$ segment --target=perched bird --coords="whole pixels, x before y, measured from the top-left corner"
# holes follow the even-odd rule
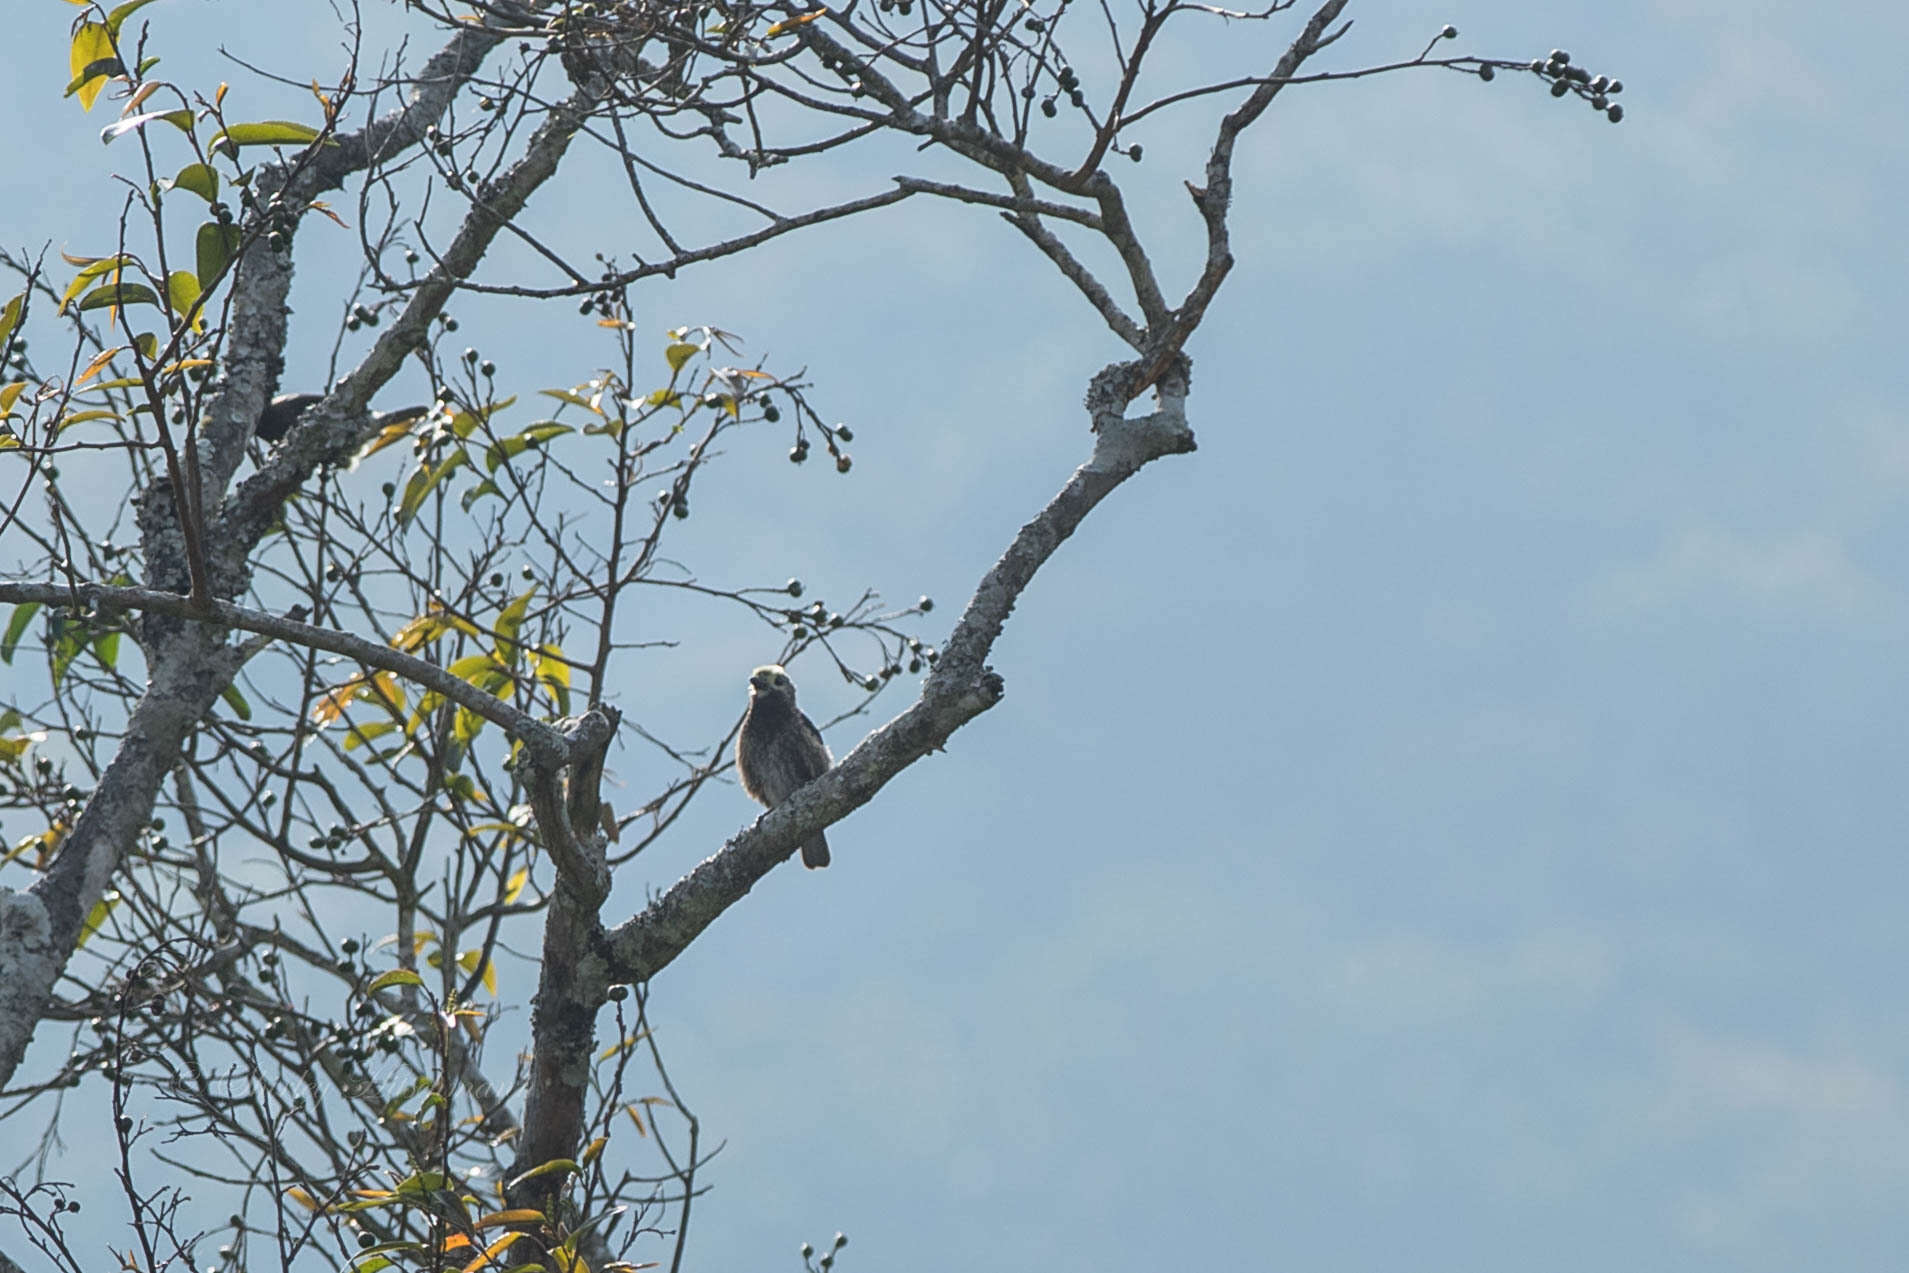
[[[775,807],[801,786],[826,772],[833,763],[829,750],[814,724],[797,708],[795,687],[781,665],[767,665],[755,668],[749,679],[750,701],[737,741],[736,760],[745,793],[766,806]],[[825,837],[820,830],[800,848],[804,865],[813,869],[827,866],[831,858]]]
[[[275,443],[285,437],[308,409],[323,400],[324,395],[317,393],[280,394],[266,406],[255,428],[255,436],[262,442]],[[376,418],[380,424],[389,424],[421,418],[429,412],[430,407],[418,406],[379,414]]]
[[[256,436],[263,442],[276,442],[284,437],[302,414],[313,405],[322,400],[323,395],[314,393],[280,394],[266,406],[255,429]]]

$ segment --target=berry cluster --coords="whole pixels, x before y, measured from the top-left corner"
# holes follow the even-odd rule
[[[1546,59],[1534,60],[1527,65],[1529,71],[1550,82],[1551,95],[1560,98],[1572,93],[1589,102],[1594,110],[1602,112],[1612,124],[1620,122],[1625,114],[1622,105],[1610,100],[1623,90],[1622,81],[1602,75],[1594,75],[1583,67],[1574,64],[1568,52],[1554,48]],[[1481,78],[1490,79],[1490,66],[1480,66]]]

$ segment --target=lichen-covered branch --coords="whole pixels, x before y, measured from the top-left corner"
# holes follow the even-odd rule
[[[915,704],[869,735],[829,771],[768,812],[608,936],[608,979],[617,982],[644,982],[668,965],[711,923],[813,834],[870,801],[895,775],[944,744],[959,728],[1001,701],[1005,683],[985,662],[1016,602],[1042,566],[1105,496],[1152,460],[1196,449],[1185,415],[1186,380],[1182,376],[1160,386],[1158,410],[1146,416],[1125,420],[1109,402],[1090,396],[1089,407],[1100,423],[1094,454],[1036,516],[1023,526],[974,592]]]

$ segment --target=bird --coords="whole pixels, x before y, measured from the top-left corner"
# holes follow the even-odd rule
[[[325,395],[317,393],[293,393],[277,395],[264,409],[254,431],[260,442],[275,443],[284,438],[307,410],[323,400]],[[429,413],[430,407],[417,406],[379,414],[376,418],[379,423],[386,425],[418,419]]]
[[[749,677],[750,700],[737,740],[736,763],[746,794],[771,809],[809,781],[825,773],[834,761],[816,726],[796,706],[796,688],[782,666],[773,664],[756,667]],[[824,835],[820,830],[800,848],[804,865],[811,869],[827,867],[831,855]]]
[[[286,435],[304,412],[323,398],[322,394],[310,393],[280,394],[266,406],[255,429],[255,435],[263,442],[277,442]]]

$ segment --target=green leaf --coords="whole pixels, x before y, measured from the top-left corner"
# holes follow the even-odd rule
[[[466,803],[476,802],[485,798],[484,794],[469,775],[462,773],[450,773],[444,779],[444,786],[446,791],[455,798]]]
[[[228,150],[249,145],[301,145],[310,143],[321,135],[320,130],[311,126],[291,121],[259,121],[232,125],[214,137],[208,147],[208,153],[216,153],[222,149]]]
[[[495,654],[487,652],[465,656],[452,663],[447,670],[453,676],[470,684],[486,693],[494,693],[511,682],[510,670]]]
[[[184,189],[198,195],[209,204],[217,199],[220,182],[219,174],[208,165],[195,162],[184,167],[169,183],[171,188]]]
[[[87,633],[84,625],[55,611],[51,621],[50,664],[52,686],[57,690],[73,660],[87,645]]]
[[[116,670],[116,664],[120,643],[121,633],[115,630],[108,630],[99,633],[93,638],[92,645],[93,652],[103,666],[109,671]]]
[[[4,307],[0,309],[0,350],[4,350],[19,321],[26,298],[26,293],[22,292],[8,300]]]
[[[214,220],[199,226],[196,238],[196,274],[202,290],[209,291],[227,269],[241,242],[241,235],[236,225],[222,225]]]
[[[460,707],[456,711],[453,722],[453,737],[457,742],[467,746],[476,739],[486,725],[485,718],[466,708]]]
[[[116,254],[111,256],[89,260],[68,259],[81,267],[63,295],[58,312],[64,314],[69,304],[86,289],[89,283],[102,275],[116,270],[136,260],[129,254]]]
[[[158,295],[150,288],[142,284],[119,281],[111,281],[101,285],[90,292],[78,302],[77,309],[82,312],[105,308],[138,304],[150,304],[157,308],[162,307]]]
[[[181,317],[192,314],[191,328],[195,331],[203,331],[203,314],[194,310],[203,292],[195,273],[178,269],[167,276],[168,302],[173,313]]]
[[[528,610],[529,605],[537,590],[533,588],[512,599],[501,611],[492,632],[500,639],[500,646],[514,641]]]
[[[420,467],[407,482],[396,517],[400,525],[406,525],[413,519],[426,497],[456,469],[469,463],[469,453],[459,449],[431,468]]]
[[[346,734],[343,746],[348,751],[353,750],[397,728],[397,722],[387,719],[352,725]]]
[[[575,432],[571,426],[552,421],[542,421],[516,434],[498,441],[486,449],[484,462],[488,471],[493,472],[507,459],[529,449],[540,446],[552,438]]]
[[[78,96],[83,109],[89,112],[109,76],[124,74],[124,68],[114,50],[112,33],[106,25],[88,20],[76,30],[70,46],[69,57],[71,79],[65,91],[65,96]]]
[[[421,978],[416,972],[406,969],[392,969],[378,976],[366,988],[366,995],[374,994],[393,986],[402,985],[414,986],[422,988],[424,984]]]
[[[461,510],[468,513],[475,502],[486,496],[502,496],[502,492],[493,481],[487,479],[465,491],[460,499]]]
[[[516,399],[515,394],[470,411],[460,411],[451,416],[450,429],[453,435],[460,439],[466,439],[475,431],[480,423],[487,422],[493,415],[514,405]]]
[[[119,137],[142,128],[148,123],[158,120],[170,123],[184,132],[190,134],[194,120],[192,112],[185,109],[176,109],[169,111],[151,112],[125,118],[101,130],[101,142],[108,145]]]
[[[604,414],[600,406],[593,400],[571,390],[553,389],[542,389],[541,393],[569,404],[577,406],[600,416]]]
[[[128,0],[109,12],[106,19],[106,26],[112,34],[117,35],[125,19],[139,9],[154,1],[152,0]]]
[[[664,351],[672,372],[680,372],[682,368],[692,357],[701,352],[703,347],[692,343],[679,341],[669,344]]]
[[[419,1093],[431,1090],[432,1079],[427,1075],[418,1075],[407,1088],[401,1089],[386,1101],[382,1109],[383,1116],[388,1119]],[[394,1192],[397,1197],[421,1198],[427,1196],[433,1190],[444,1187],[440,1184],[423,1184],[426,1175],[441,1182],[443,1176],[439,1173],[415,1173],[398,1185]]]
[[[35,613],[43,607],[41,602],[24,602],[15,606],[3,637],[0,637],[0,662],[11,664],[19,643]]]
[[[228,684],[221,694],[221,698],[241,721],[250,721],[252,714],[251,709],[248,702],[235,685]]]
[[[535,679],[547,688],[556,704],[559,715],[567,716],[569,712],[570,690],[570,669],[558,645],[546,644],[539,647],[530,657]]]

